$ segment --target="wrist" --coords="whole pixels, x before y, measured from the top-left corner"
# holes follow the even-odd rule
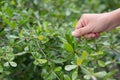
[[[108,12],[108,16],[110,20],[112,26],[115,27],[120,26],[120,9],[118,9],[111,12]]]

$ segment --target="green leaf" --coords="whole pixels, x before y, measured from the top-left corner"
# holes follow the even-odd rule
[[[57,59],[51,59],[52,62],[57,63],[62,63],[66,61],[65,59],[59,58]]]
[[[29,49],[29,47],[27,45],[24,49],[24,51],[28,51]]]
[[[64,75],[64,80],[71,80],[69,76],[68,75]]]
[[[7,54],[7,56],[9,60],[10,61],[14,60],[15,56],[15,54],[11,53],[12,54]]]
[[[82,64],[83,60],[82,58],[78,58],[76,64],[77,62],[78,67],[79,66]]]
[[[87,71],[89,70],[85,68],[81,66],[80,66],[82,70],[83,73],[89,75],[91,75],[90,71]]]
[[[40,63],[36,60],[35,59],[33,63],[35,64],[33,65],[38,65]]]
[[[62,70],[62,67],[57,67],[53,70],[56,72],[58,72]]]
[[[16,5],[15,1],[13,0],[11,2],[12,5]]]
[[[68,51],[73,53],[74,51],[73,47],[68,43],[66,41],[64,44],[64,48]]]
[[[66,67],[65,65],[65,70],[68,71],[70,71],[76,68],[78,66],[76,65],[67,65]]]
[[[105,65],[108,65],[112,63],[112,61],[109,61],[105,62]]]
[[[108,78],[112,76],[117,72],[118,72],[118,69],[114,69],[116,70],[111,70],[110,73],[109,71],[105,77]]]
[[[106,71],[103,71],[95,73],[95,76],[98,77],[102,78],[107,75],[107,72]]]
[[[82,54],[82,57],[77,59],[77,62],[76,62],[78,66],[80,66],[84,60],[85,59],[87,58],[87,52],[85,50]]]
[[[9,62],[12,67],[16,67],[18,65],[14,62]]]
[[[33,58],[38,59],[42,57],[40,53],[38,52],[32,52],[32,54]]]
[[[26,52],[24,51],[22,52],[16,53],[15,56],[20,56],[26,54]]]
[[[87,52],[85,50],[82,54],[82,58],[83,60],[87,58]]]
[[[99,51],[93,54],[90,55],[92,56],[96,56],[103,55],[105,53],[103,51]]]
[[[75,28],[77,24],[78,21],[76,19],[73,23],[73,27]]]
[[[6,12],[9,17],[11,17],[13,13],[12,9],[8,7],[7,9],[6,7]]]
[[[10,38],[15,39],[20,38],[18,36],[12,35],[7,36]]]
[[[47,60],[45,59],[35,59],[41,64],[43,64],[47,62]]]
[[[91,76],[90,75],[86,75],[85,74],[84,79],[90,80]]]
[[[9,65],[8,61],[7,63],[6,61],[4,64],[5,67],[8,67]]]
[[[102,44],[106,46],[110,46],[110,43],[108,41],[104,41]]]
[[[98,60],[98,65],[101,67],[105,67],[106,66],[105,62],[104,62],[100,60]]]
[[[0,72],[3,72],[3,68],[0,64]]]
[[[72,74],[72,80],[76,80],[76,79],[78,75],[77,71],[74,71]]]
[[[69,34],[65,34],[67,42],[71,45],[72,45],[73,39],[73,37]],[[70,33],[69,30],[68,33]]]

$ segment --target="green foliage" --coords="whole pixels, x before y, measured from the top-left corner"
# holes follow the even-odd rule
[[[120,28],[118,28],[109,32],[103,33],[102,32],[101,37],[95,40],[87,40],[82,37],[79,43],[77,39],[72,37],[71,34],[76,24],[77,20],[83,13],[93,13],[106,12],[120,7],[120,1],[118,0],[62,0],[1,0],[0,3],[0,80],[120,80],[119,74],[120,56],[120,45],[119,41],[120,35]]]

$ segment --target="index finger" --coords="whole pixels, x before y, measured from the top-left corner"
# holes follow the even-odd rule
[[[76,25],[75,30],[80,28],[83,27],[82,23],[82,19],[79,19],[79,20]]]

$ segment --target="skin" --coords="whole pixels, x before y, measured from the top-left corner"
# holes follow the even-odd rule
[[[120,8],[118,9],[117,9],[111,12],[96,14],[83,14],[79,20],[73,32],[72,31],[72,36],[79,38],[82,36],[86,37],[87,38],[95,38],[99,37],[101,32],[109,31],[110,30],[120,25]]]

